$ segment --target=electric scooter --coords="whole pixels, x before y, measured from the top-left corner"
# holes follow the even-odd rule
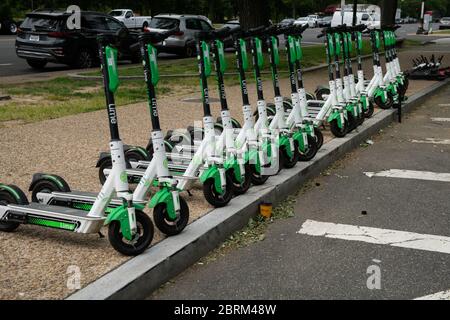
[[[118,50],[112,45],[122,38],[120,31],[116,37],[109,35],[102,35],[98,36],[99,48],[99,54],[102,70],[111,139],[110,146],[112,161],[112,171],[90,209],[86,211],[62,206],[36,203],[28,203],[26,196],[17,186],[0,184],[0,230],[8,232],[15,230],[21,224],[29,224],[80,233],[98,233],[103,225],[108,225],[108,238],[114,249],[125,255],[137,255],[143,252],[150,244],[153,238],[153,225],[149,217],[143,212],[144,206],[133,202],[132,194],[130,193],[126,174],[126,164],[123,146],[119,133],[114,96],[119,84],[117,69],[117,56]],[[105,218],[105,212],[114,194],[122,201]],[[66,190],[70,188],[62,178],[58,180]]]
[[[153,208],[153,220],[160,231],[169,236],[179,234],[186,226],[189,219],[189,208],[185,200],[179,196],[179,192],[176,188],[178,181],[169,174],[162,132],[160,126],[155,89],[159,79],[156,58],[156,49],[151,45],[160,42],[177,31],[171,30],[164,33],[144,33],[139,36],[139,40],[144,69],[144,76],[146,84],[151,121],[153,129],[151,133],[154,153],[149,165],[140,179],[138,184],[133,193],[133,203],[144,205],[148,202],[150,208]],[[94,193],[78,192],[73,192],[63,187],[58,176],[47,174],[35,174],[30,187],[33,201],[51,205],[52,204],[86,210],[90,210],[98,195]],[[120,198],[113,198],[106,209],[108,213],[122,204]],[[149,200],[147,196],[156,178],[156,185],[159,189]]]
[[[209,92],[207,80],[211,73],[210,47],[208,42],[228,36],[229,28],[226,29],[200,33],[197,39],[198,60],[200,81],[202,92],[203,111],[204,115],[203,120],[203,129],[198,131],[202,135],[202,139],[192,156],[192,150],[184,150],[187,152],[175,152],[167,153],[169,172],[173,173],[176,172],[179,181],[176,187],[179,191],[187,190],[188,184],[194,180],[199,179],[203,186],[203,192],[206,200],[212,205],[216,207],[222,207],[228,204],[234,193],[234,179],[241,174],[234,171],[234,167],[226,171],[225,164],[225,157],[221,152],[217,152],[217,144],[215,124],[211,114],[211,110],[209,100]],[[132,169],[127,170],[129,177],[133,180],[139,179],[144,173],[150,162],[146,161],[139,161],[135,163],[131,162]],[[103,174],[108,175],[111,169],[104,168]]]

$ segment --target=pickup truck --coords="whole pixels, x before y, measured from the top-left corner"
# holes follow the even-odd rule
[[[131,9],[115,9],[111,11],[110,10],[109,14],[118,20],[124,23],[125,26],[129,29],[142,29],[147,28],[151,20],[151,16],[136,16]]]

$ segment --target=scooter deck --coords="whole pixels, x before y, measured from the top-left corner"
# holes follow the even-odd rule
[[[18,213],[23,213],[41,216],[57,217],[61,218],[72,219],[79,219],[95,221],[100,220],[105,220],[105,217],[94,217],[88,216],[89,212],[87,211],[80,210],[67,207],[49,205],[38,203],[31,203],[27,205],[11,204],[7,204],[8,211]]]

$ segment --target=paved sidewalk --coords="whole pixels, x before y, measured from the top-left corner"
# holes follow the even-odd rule
[[[372,139],[375,144],[362,147],[353,152],[312,182],[312,189],[297,197],[294,217],[276,222],[269,227],[264,240],[232,252],[204,265],[197,264],[152,295],[150,299],[412,299],[434,294],[431,298],[439,299],[447,297],[450,287],[450,203],[449,199],[450,185],[450,85],[442,93],[430,99],[416,110],[406,116],[402,124],[394,124]]]

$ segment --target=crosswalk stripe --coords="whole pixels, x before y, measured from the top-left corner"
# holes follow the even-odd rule
[[[399,178],[407,179],[426,180],[433,181],[450,182],[450,173],[441,173],[426,171],[407,170],[395,169],[388,170],[376,172],[364,172],[364,174],[371,178],[374,177],[378,177]]]
[[[450,144],[450,139],[441,139],[427,138],[424,140],[418,140],[412,139],[411,142],[416,143],[434,144],[443,144],[447,145]]]
[[[345,240],[355,241],[413,249],[437,252],[450,254],[450,237],[441,236],[408,232],[395,230],[368,227],[324,222],[310,220],[306,220],[303,224],[301,228],[297,233],[300,234]]]
[[[436,293],[428,295],[414,299],[415,300],[450,300],[450,290],[445,290],[447,291],[443,291]]]

